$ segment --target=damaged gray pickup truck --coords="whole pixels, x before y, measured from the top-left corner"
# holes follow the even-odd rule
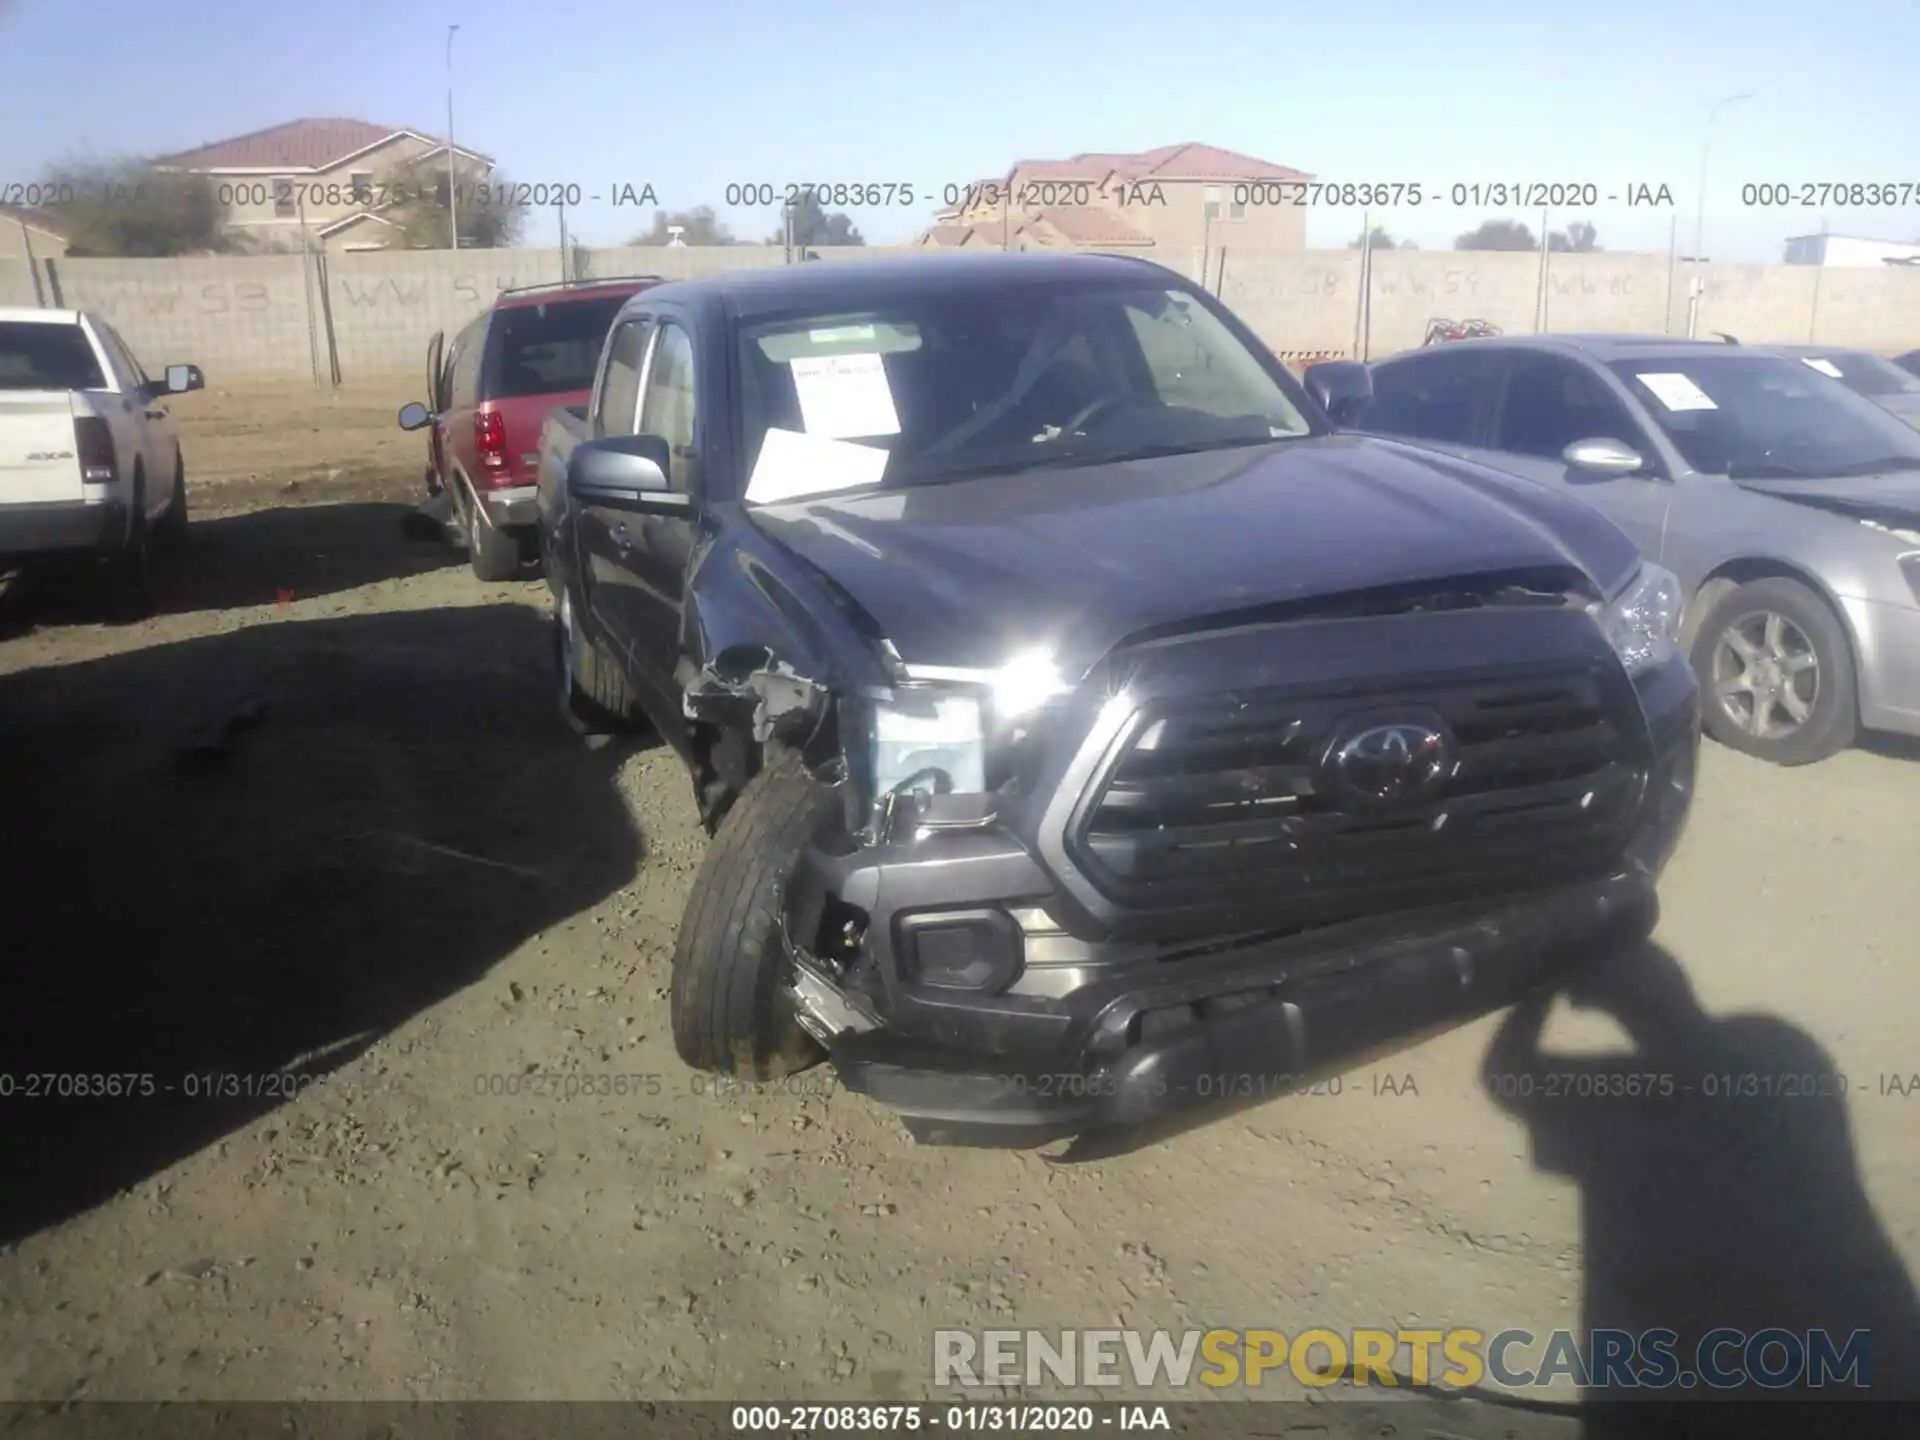
[[[1677,645],[1678,584],[1591,508],[1521,480],[1393,440],[1344,434],[1239,320],[1179,275],[1138,259],[1084,255],[954,255],[747,271],[656,287],[632,299],[611,330],[590,405],[554,412],[543,436],[538,496],[563,713],[585,733],[648,725],[685,759],[711,840],[678,936],[670,988],[674,1041],[690,1066],[765,1080],[829,1058],[847,1085],[892,1106],[926,1142],[1030,1144],[1157,1119],[1211,1103],[1278,1095],[1366,1045],[1495,1005],[1605,943],[1638,940],[1654,924],[1656,880],[1684,828],[1699,740],[1699,692]]]

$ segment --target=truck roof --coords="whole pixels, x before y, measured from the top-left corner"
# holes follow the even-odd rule
[[[500,292],[492,308],[503,309],[550,305],[580,300],[590,300],[634,293],[661,283],[664,277],[654,276],[623,276],[558,282],[515,288]]]
[[[649,290],[648,298],[696,303],[718,299],[732,315],[743,319],[798,308],[866,305],[974,285],[986,288],[1015,284],[1172,275],[1165,267],[1134,257],[1081,253],[1000,252],[983,254],[927,253],[845,261],[825,261],[730,271],[700,279],[671,282]]]
[[[1413,348],[1386,358],[1395,361],[1441,349],[1451,352],[1474,349],[1521,349],[1582,356],[1601,362],[1624,360],[1683,360],[1689,358],[1765,355],[1768,347],[1729,344],[1724,341],[1668,337],[1655,334],[1551,332],[1535,334],[1516,334],[1478,337],[1446,342],[1443,346]]]
[[[0,322],[20,323],[79,324],[84,317],[81,311],[70,309],[49,309],[34,307],[0,307]]]

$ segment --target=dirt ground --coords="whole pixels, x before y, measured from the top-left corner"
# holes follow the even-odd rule
[[[0,1397],[15,1399],[733,1398],[904,1399],[928,1395],[935,1327],[1521,1327],[1539,1334],[1639,1305],[1646,1322],[1870,1326],[1886,1363],[1920,1331],[1905,1276],[1920,1258],[1920,1079],[1911,1032],[1920,916],[1910,859],[1920,768],[1899,746],[1861,749],[1809,770],[1777,771],[1709,747],[1692,830],[1668,878],[1657,944],[1620,960],[1579,1006],[1558,998],[1544,1024],[1550,1049],[1620,1054],[1633,1072],[1844,1073],[1848,1094],[1695,1099],[1660,1112],[1585,1099],[1503,1106],[1480,1077],[1505,1063],[1500,1015],[1379,1053],[1342,1076],[1336,1093],[1277,1100],[1113,1155],[921,1149],[890,1116],[818,1072],[755,1091],[690,1076],[672,1053],[665,1000],[671,941],[703,843],[683,774],[659,751],[580,748],[550,705],[544,587],[478,584],[456,555],[401,538],[422,447],[391,425],[407,386],[214,392],[182,401],[195,535],[151,621],[101,624],[82,589],[8,597],[0,609],[0,860],[0,1071]],[[150,1076],[153,1093],[81,1100],[29,1096],[30,1075]],[[252,715],[223,758],[184,749],[211,721]],[[1634,1000],[1690,983],[1701,1010],[1669,1003],[1652,1025]],[[310,1077],[293,1094],[247,1079],[292,1067]]]

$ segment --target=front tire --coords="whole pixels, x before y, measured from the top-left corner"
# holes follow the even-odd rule
[[[109,561],[107,581],[107,605],[113,619],[125,623],[147,618],[154,609],[153,578],[153,532],[146,514],[146,486],[144,473],[136,470],[131,493],[128,531],[121,550]]]
[[[186,544],[188,524],[188,501],[183,462],[177,452],[176,457],[176,477],[172,494],[165,510],[154,528],[154,540],[163,548],[176,550]]]
[[[728,812],[701,865],[679,930],[671,971],[671,1018],[676,1051],[691,1068],[754,1080],[770,1080],[812,1066],[823,1057],[819,1046],[798,1024],[789,987],[791,969],[781,928],[786,887],[806,846],[838,812],[836,798],[795,759],[785,758],[758,772]]]
[[[1702,690],[1706,733],[1731,748],[1784,767],[1819,762],[1851,746],[1858,728],[1857,676],[1848,637],[1837,615],[1819,595],[1801,583],[1782,577],[1768,577],[1735,587],[1713,605],[1700,626],[1692,659]]]

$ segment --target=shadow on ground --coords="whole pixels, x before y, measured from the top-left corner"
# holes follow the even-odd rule
[[[1803,1401],[1857,1399],[1863,1395],[1910,1400],[1920,1391],[1920,1297],[1864,1189],[1848,1121],[1848,1093],[1857,1102],[1874,1077],[1844,1077],[1822,1047],[1799,1027],[1771,1014],[1711,1016],[1701,1008],[1678,960],[1651,942],[1571,977],[1558,993],[1572,1005],[1609,1015],[1632,1041],[1629,1054],[1549,1054],[1540,1043],[1553,992],[1534,996],[1508,1013],[1483,1066],[1489,1095],[1528,1130],[1535,1166],[1579,1184],[1583,1225],[1583,1331],[1666,1332],[1677,1373],[1699,1377],[1663,1388],[1666,1398],[1789,1396]],[[1742,1373],[1786,1375],[1795,1368],[1795,1346],[1816,1353],[1818,1332],[1830,1338],[1829,1378],[1822,1388],[1722,1384]],[[1592,1436],[1643,1433],[1649,1412],[1597,1413],[1585,1432]],[[1621,1396],[1620,1384],[1652,1357],[1633,1354],[1607,1374],[1592,1374],[1589,1395]],[[1714,1331],[1777,1337],[1764,1356],[1732,1343],[1701,1350]],[[1845,1364],[1856,1333],[1867,1332],[1858,1371]]]
[[[12,1094],[0,1097],[0,1241],[9,1241],[99,1203],[279,1103],[289,1082],[253,1080],[250,1094],[188,1096],[189,1075],[261,1076],[295,1065],[322,1072],[481,974],[527,938],[628,884],[644,850],[613,782],[624,750],[586,751],[553,714],[545,624],[528,608],[502,605],[261,626],[70,666],[41,667],[0,681],[0,853],[8,872],[0,917],[0,1073]],[[226,737],[207,722],[244,712],[254,724]],[[79,1099],[61,1092],[102,1089],[110,1075],[127,1095]],[[190,735],[210,742],[202,751],[180,749]]]
[[[323,596],[425,573],[462,562],[462,554],[448,545],[409,538],[403,530],[411,505],[371,501],[290,506],[192,518],[185,549],[158,558],[154,590],[156,614],[234,609]],[[14,633],[38,625],[92,623],[110,618],[107,578],[98,564],[79,564],[33,574],[17,592],[0,598],[0,633]]]

